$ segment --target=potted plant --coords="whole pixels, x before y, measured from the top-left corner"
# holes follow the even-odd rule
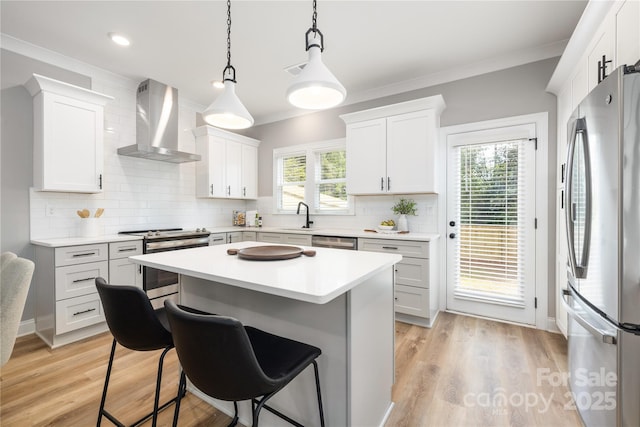
[[[398,231],[408,231],[408,225],[406,215],[416,215],[417,210],[415,201],[411,199],[407,199],[401,198],[391,209],[395,214],[399,215],[398,224]]]

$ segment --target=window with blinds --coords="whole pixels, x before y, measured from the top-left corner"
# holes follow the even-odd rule
[[[297,208],[298,203],[305,200],[306,168],[306,153],[283,156],[278,159],[278,175],[276,191],[278,202],[278,206],[280,210],[291,211]]]
[[[529,140],[514,140],[459,146],[455,148],[457,176],[454,195],[459,229],[454,261],[458,266],[458,273],[454,280],[454,294],[458,297],[485,300],[508,305],[525,307],[525,260],[536,255],[528,252],[527,240],[534,238],[530,231],[534,219],[535,199],[528,193],[527,184],[535,172],[530,166],[531,162],[526,158],[529,151],[525,149]]]
[[[276,171],[276,177],[274,185],[275,211],[281,213],[288,213],[295,212],[300,201],[310,204],[310,211],[315,214],[321,213],[348,214],[353,212],[346,188],[346,151],[344,140],[338,140],[312,144],[303,146],[289,147],[274,150],[274,167]]]

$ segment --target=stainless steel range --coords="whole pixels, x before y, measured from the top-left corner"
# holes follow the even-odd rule
[[[136,235],[144,237],[143,242],[143,253],[153,253],[208,246],[210,232],[204,228],[199,228],[195,230],[184,230],[180,228],[173,228],[171,229],[126,231],[118,234]],[[157,269],[150,267],[143,267],[143,289],[147,294],[154,308],[158,308],[163,307],[164,301],[168,299],[178,302],[179,283],[178,274],[171,272]]]

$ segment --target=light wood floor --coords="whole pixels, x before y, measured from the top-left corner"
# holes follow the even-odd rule
[[[566,343],[563,336],[527,328],[441,312],[434,328],[428,329],[396,322],[396,382],[393,393],[395,408],[386,426],[581,426],[576,411],[565,409],[567,388],[551,387],[544,379],[538,380],[537,370],[547,369],[551,372],[566,372]],[[112,336],[106,333],[78,343],[51,350],[34,335],[18,338],[11,360],[0,370],[0,425],[4,427],[19,426],[91,426],[95,424]],[[118,346],[106,407],[126,423],[134,421],[151,408],[155,374],[159,352],[133,352]],[[180,426],[226,426],[231,419],[189,393],[181,405]],[[165,360],[165,377],[162,401],[168,398],[176,391],[178,363],[172,350]],[[174,410],[170,407],[160,415],[159,425],[170,425]],[[105,418],[103,425],[111,425]]]

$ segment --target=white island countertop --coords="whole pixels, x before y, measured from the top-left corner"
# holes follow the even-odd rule
[[[257,261],[240,259],[235,255],[227,255],[227,249],[232,248],[239,249],[247,247],[274,245],[269,243],[249,242],[240,242],[231,244],[188,249],[133,256],[129,258],[132,262],[193,277],[288,298],[318,304],[324,304],[343,294],[374,275],[402,260],[401,255],[322,248],[313,248],[317,254],[313,257],[301,256],[295,259],[272,261]],[[304,249],[312,249],[308,247],[300,247]]]

